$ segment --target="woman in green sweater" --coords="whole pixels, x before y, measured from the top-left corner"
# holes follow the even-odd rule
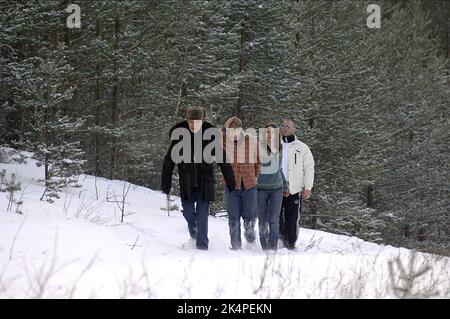
[[[279,218],[282,204],[283,192],[287,190],[287,183],[282,172],[282,161],[280,137],[278,128],[273,124],[269,124],[265,126],[265,136],[261,137],[261,145],[260,149],[262,152],[262,165],[260,174],[257,179],[257,202],[258,216],[259,234],[262,250],[277,250],[277,245],[279,233]]]

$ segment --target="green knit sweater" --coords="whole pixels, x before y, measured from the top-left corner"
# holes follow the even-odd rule
[[[288,186],[285,178],[282,172],[282,157],[279,151],[275,154],[266,155],[268,154],[262,155],[262,164],[261,171],[257,179],[257,189],[270,190],[276,189],[282,187],[284,192],[288,190]]]

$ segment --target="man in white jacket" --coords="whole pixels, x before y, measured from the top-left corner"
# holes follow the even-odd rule
[[[302,199],[308,199],[311,195],[314,179],[314,158],[308,146],[295,137],[295,127],[292,120],[284,120],[281,126],[281,132],[283,136],[282,171],[288,183],[288,190],[284,194],[280,217],[280,239],[282,239],[285,247],[289,249],[294,249],[298,237],[299,225],[299,221],[302,205]]]

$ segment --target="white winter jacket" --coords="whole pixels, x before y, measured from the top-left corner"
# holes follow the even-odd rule
[[[295,194],[303,190],[311,190],[314,182],[314,168],[315,162],[311,151],[307,145],[299,140],[298,140],[296,136],[294,141],[290,143],[283,143],[283,147],[287,147],[287,144],[291,144],[288,151],[288,161],[283,161],[283,165],[287,164],[287,168],[283,166],[283,171],[288,171],[288,185],[290,194]]]

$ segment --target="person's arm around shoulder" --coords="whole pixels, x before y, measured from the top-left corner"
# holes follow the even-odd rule
[[[254,138],[251,145],[253,151],[256,152],[255,157],[255,163],[254,165],[255,175],[256,179],[259,175],[261,170],[262,163],[260,155],[260,151],[259,146],[260,148],[258,141]]]
[[[228,188],[230,192],[234,190],[236,186],[235,178],[233,168],[229,161],[227,157],[226,151],[222,143],[221,145],[222,157],[223,161],[217,161],[216,163],[218,164],[224,178],[226,185]],[[219,130],[220,142],[222,142],[223,137],[223,133],[220,129],[216,129]]]

